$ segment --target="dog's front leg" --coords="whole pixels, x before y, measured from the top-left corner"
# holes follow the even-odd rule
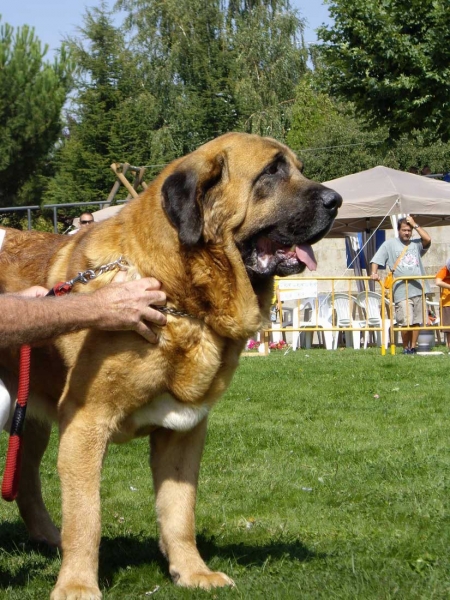
[[[211,571],[203,561],[196,546],[195,535],[195,503],[200,463],[206,434],[207,420],[206,418],[189,432],[178,432],[160,428],[151,434],[151,464],[156,497],[156,505],[160,531],[160,548],[168,559],[170,574],[176,584],[188,587],[200,587],[205,589],[233,585],[233,581],[224,573]]]
[[[92,410],[87,406],[74,411],[60,422],[60,445],[58,459],[58,469],[61,481],[62,503],[62,545],[63,555],[62,564],[57,583],[51,595],[51,600],[100,600],[102,595],[98,587],[98,558],[101,529],[100,502],[100,480],[102,463],[110,433],[108,421],[100,416],[98,410]]]

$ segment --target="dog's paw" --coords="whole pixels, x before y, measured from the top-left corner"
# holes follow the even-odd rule
[[[57,548],[61,549],[61,536],[59,530],[54,526],[49,527],[44,530],[40,530],[39,528],[29,531],[30,539],[31,543],[45,544],[53,548]]]
[[[206,572],[197,572],[186,575],[172,575],[174,582],[178,585],[184,587],[195,587],[207,590],[216,587],[221,587],[230,586],[235,587],[234,581],[224,573],[220,572],[204,571]]]
[[[52,592],[50,596],[50,600],[102,600],[102,595],[98,587],[90,587],[74,584],[63,586],[57,585]]]

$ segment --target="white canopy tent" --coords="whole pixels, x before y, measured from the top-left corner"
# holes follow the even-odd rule
[[[391,229],[392,225],[390,217],[409,214],[418,218],[424,227],[446,225],[450,224],[450,183],[400,171],[381,166],[326,182],[323,184],[340,193],[344,201],[329,235],[333,237],[343,237],[349,233],[354,233],[377,229]]]
[[[340,193],[343,199],[343,204],[328,236],[346,238],[347,253],[351,260],[350,264],[356,275],[363,275],[360,258],[364,257],[364,265],[368,265],[377,248],[375,232],[379,229],[392,229],[397,233],[397,219],[408,214],[413,215],[423,227],[450,225],[450,183],[381,166],[329,181],[323,184]],[[374,289],[374,282],[369,282],[369,288]],[[362,289],[362,282],[357,282]]]
[[[117,214],[125,205],[125,203],[107,207],[94,212],[93,211],[94,221],[99,222],[109,218]]]

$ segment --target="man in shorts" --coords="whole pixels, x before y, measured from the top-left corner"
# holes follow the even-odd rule
[[[380,280],[378,273],[378,267],[384,268],[388,266],[393,272],[394,278],[410,276],[420,277],[425,275],[421,259],[431,246],[431,239],[427,232],[417,224],[411,215],[398,221],[398,238],[392,238],[384,242],[371,260],[371,279]],[[418,280],[400,280],[394,283],[393,294],[395,306],[395,316],[397,325],[417,327],[423,324],[423,294],[422,281]],[[414,330],[406,330],[401,332],[403,349],[403,354],[415,354],[419,329]],[[413,229],[420,235],[419,239],[412,239]],[[429,293],[427,286],[424,293]]]
[[[436,275],[436,285],[441,288],[440,292],[441,304],[441,322],[443,325],[450,326],[450,258],[448,258],[444,267],[440,269]],[[447,348],[450,355],[450,329],[444,329],[446,336]]]

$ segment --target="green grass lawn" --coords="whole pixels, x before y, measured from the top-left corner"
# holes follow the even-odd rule
[[[448,389],[449,356],[381,356],[378,349],[330,351],[317,349],[244,358],[229,390],[210,416],[209,433],[201,471],[197,512],[198,547],[211,568],[227,572],[238,587],[207,592],[177,588],[171,583],[165,562],[158,550],[152,487],[148,464],[148,443],[143,438],[125,446],[111,446],[104,466],[102,487],[103,535],[100,553],[100,584],[107,598],[146,598],[159,585],[152,598],[163,599],[191,598],[414,599],[450,599],[450,516],[449,484],[450,474],[449,427],[450,395]],[[30,545],[14,504],[0,503],[0,597],[11,599],[46,598],[55,582],[61,557],[45,549]],[[42,468],[44,495],[56,522],[60,522],[59,485],[55,467],[57,443],[55,434]],[[4,434],[0,442],[0,456],[4,455],[7,440]]]

